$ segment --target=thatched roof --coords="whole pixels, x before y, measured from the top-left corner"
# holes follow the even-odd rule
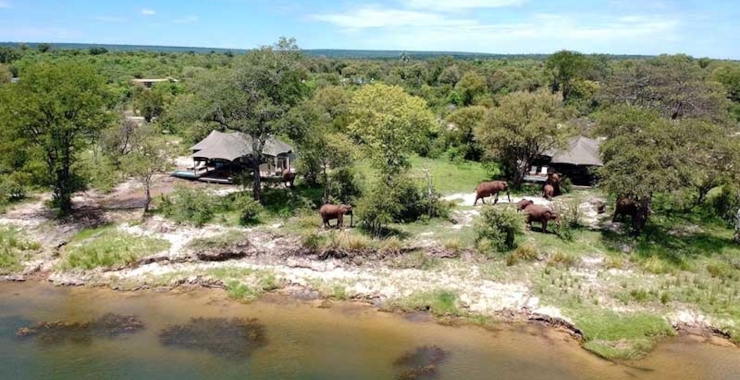
[[[580,136],[572,139],[569,143],[568,148],[558,151],[545,153],[551,157],[551,163],[556,164],[566,164],[582,166],[603,166],[599,149],[601,141]]]
[[[214,159],[230,161],[252,154],[252,142],[251,137],[238,132],[234,133],[225,133],[216,131],[212,131],[207,137],[192,147],[193,152],[193,158],[200,159]],[[293,148],[289,145],[273,137],[268,139],[263,150],[263,154],[270,156],[277,156],[293,153]]]

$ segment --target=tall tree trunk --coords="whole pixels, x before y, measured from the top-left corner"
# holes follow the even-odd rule
[[[250,160],[253,172],[253,199],[261,203],[261,183],[260,168],[261,160],[257,157],[252,157]]]
[[[328,204],[329,200],[329,195],[330,183],[326,167],[326,165],[323,165],[322,170],[324,185],[323,204]]]

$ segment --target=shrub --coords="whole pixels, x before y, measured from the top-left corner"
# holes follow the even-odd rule
[[[160,204],[160,209],[165,216],[179,223],[188,223],[197,226],[202,226],[212,220],[218,204],[216,197],[212,196],[202,189],[192,189],[185,187],[179,187],[169,196],[162,196]]]
[[[521,234],[524,230],[522,217],[513,208],[505,207],[494,207],[490,206],[484,208],[481,216],[477,222],[475,227],[476,237],[476,243],[484,239],[490,241],[492,248],[500,252],[510,250],[515,248],[515,241],[516,235]]]
[[[0,178],[0,204],[3,204],[9,201],[14,201],[24,199],[26,196],[28,188],[31,183],[31,175],[24,172],[14,172]]]
[[[389,256],[397,255],[401,253],[403,248],[403,244],[398,237],[394,236],[384,240],[379,251],[385,255],[391,255]]]
[[[250,225],[255,223],[263,209],[262,205],[251,197],[248,193],[240,193],[240,196],[236,197],[232,205],[233,209],[238,212],[240,223],[243,225]]]
[[[539,257],[537,249],[533,244],[525,244],[517,247],[517,249],[507,256],[506,260],[507,266],[511,266],[515,265],[520,262],[528,262],[538,260]]]
[[[713,198],[712,205],[712,211],[731,227],[735,226],[736,220],[736,214],[740,206],[740,190],[735,185],[729,184],[724,186],[723,185],[721,192]]]
[[[568,194],[572,192],[573,185],[571,180],[567,177],[563,177],[561,180],[560,185],[560,190],[561,194]]]
[[[581,260],[578,256],[572,253],[566,252],[560,250],[556,250],[551,256],[547,264],[554,265],[561,265],[568,268],[576,265]]]
[[[330,185],[328,190],[330,201],[332,202],[344,204],[354,204],[358,198],[362,196],[363,190],[362,192],[363,187],[361,178],[356,173],[354,169],[348,167],[335,170],[330,176]]]
[[[315,251],[321,248],[324,244],[324,237],[316,233],[310,233],[303,236],[302,239],[302,246],[306,249],[311,251]]]
[[[377,182],[365,196],[358,201],[357,208],[357,213],[363,227],[367,229],[372,235],[377,236],[381,235],[386,227],[393,221],[393,216],[401,211],[402,206],[396,202],[390,194],[391,190],[384,182]]]

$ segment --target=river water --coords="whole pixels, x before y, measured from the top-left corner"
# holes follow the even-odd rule
[[[611,363],[589,354],[567,336],[537,325],[503,326],[495,331],[472,327],[445,327],[428,320],[379,312],[368,306],[349,303],[336,303],[330,308],[319,308],[316,304],[274,296],[246,305],[228,300],[221,291],[199,291],[180,294],[151,292],[121,293],[106,290],[79,288],[58,288],[42,284],[0,284],[0,379],[302,379],[395,379],[405,370],[394,363],[400,356],[421,346],[437,346],[449,354],[436,367],[435,379],[607,379],[707,379],[740,379],[740,349],[706,344],[687,338],[678,338],[663,344],[646,359],[627,365]],[[190,323],[192,317],[221,318],[255,318],[263,325],[266,343],[248,355],[234,357],[202,350],[163,345],[158,333],[170,326]],[[107,313],[138,316],[146,325],[145,330],[113,337],[97,337],[84,341],[43,342],[33,337],[22,339],[16,337],[17,329],[42,321],[89,321]]]

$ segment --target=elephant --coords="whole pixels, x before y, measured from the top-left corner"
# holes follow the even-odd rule
[[[548,186],[552,186],[552,197],[561,195],[561,191],[560,186],[563,178],[561,174],[553,172],[548,175],[546,182],[543,187],[543,193],[545,192]]]
[[[554,196],[555,192],[555,187],[552,185],[548,184],[544,186],[543,191],[543,196],[546,200],[551,201]]]
[[[523,210],[526,215],[526,224],[531,230],[532,226],[532,222],[537,222],[541,223],[542,227],[542,232],[547,233],[547,224],[549,220],[558,221],[558,215],[554,212],[548,208],[544,206],[536,205],[533,204],[528,206]]]
[[[290,168],[286,169],[282,172],[282,180],[286,187],[293,188],[294,186],[294,182],[297,176],[296,172]]]
[[[511,203],[511,200],[508,183],[504,181],[494,181],[490,182],[484,182],[479,184],[476,189],[476,198],[474,204],[475,207],[480,199],[485,205],[485,197],[495,196],[494,203],[495,205],[498,201],[498,196],[500,191],[506,191],[509,203]]]
[[[524,210],[528,207],[534,204],[535,203],[531,200],[523,199],[517,203],[517,211],[520,212]]]
[[[353,227],[353,213],[352,206],[343,204],[339,205],[325,204],[320,208],[319,212],[322,218],[325,228],[331,228],[330,221],[336,218],[337,222],[337,228],[343,228],[343,219],[344,215],[350,215],[351,219],[350,227]]]
[[[624,222],[626,216],[630,216],[632,220],[633,229],[636,234],[639,234],[640,230],[645,226],[648,215],[652,213],[649,203],[649,201],[638,201],[626,196],[619,196],[615,205],[615,211],[611,222],[616,222],[617,218],[621,216],[621,221]]]

